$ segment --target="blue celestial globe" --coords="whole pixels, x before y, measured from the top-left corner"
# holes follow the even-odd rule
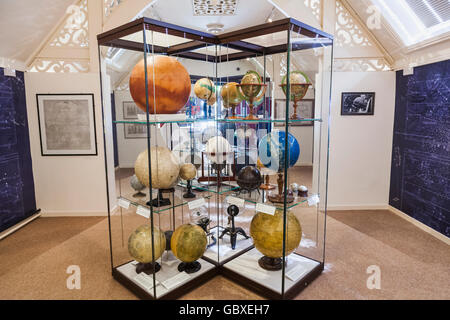
[[[286,152],[285,148],[286,136],[286,131],[274,130],[263,137],[260,141],[258,147],[258,156],[262,164],[269,169],[279,172],[285,169],[285,162]],[[288,167],[294,166],[300,155],[300,147],[298,141],[292,134],[288,133],[287,139],[288,147]]]

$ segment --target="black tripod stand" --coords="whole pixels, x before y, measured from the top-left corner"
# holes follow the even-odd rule
[[[220,239],[222,239],[224,235],[229,234],[230,236],[230,240],[232,249],[234,250],[236,246],[237,235],[240,234],[246,238],[246,239],[250,238],[248,237],[243,229],[239,227],[236,228],[235,225],[234,217],[238,215],[239,211],[239,208],[235,205],[231,205],[227,208],[227,212],[229,216],[229,219],[231,219],[231,227],[228,227],[224,229],[219,238]]]
[[[215,245],[217,241],[213,233],[209,232],[208,233],[207,226],[209,225],[210,221],[211,220],[207,217],[203,217],[197,222],[197,226],[198,225],[206,232],[207,236],[211,236],[211,237],[212,242],[206,246],[208,248]]]

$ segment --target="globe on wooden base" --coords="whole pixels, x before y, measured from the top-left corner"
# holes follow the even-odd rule
[[[158,271],[160,267],[156,260],[160,258],[166,247],[166,241],[165,234],[156,226],[153,227],[153,242],[152,239],[152,234],[151,225],[145,224],[139,227],[129,236],[128,243],[128,250],[131,256],[139,263],[136,268],[136,273],[144,272],[148,274],[154,273]]]
[[[171,244],[171,250],[176,257],[184,263],[179,265],[179,270],[185,271],[188,273],[192,273],[197,271],[200,269],[201,265],[196,261],[202,256],[206,249],[207,243],[207,236],[205,231],[200,226],[191,224],[184,224],[177,228],[172,235]]]
[[[197,80],[194,86],[194,93],[199,99],[204,100],[209,100],[213,95],[215,90],[214,86],[214,82],[208,78],[202,78],[198,80]]]
[[[252,219],[250,227],[250,234],[254,242],[255,248],[265,256],[259,260],[259,265],[266,270],[279,270],[283,264],[280,261],[283,255],[283,210],[278,208],[273,216],[259,211]],[[302,231],[300,223],[296,216],[291,211],[287,211],[286,237],[285,250],[285,256],[289,255],[297,248],[300,243],[302,235]]]
[[[151,158],[151,181],[153,189],[171,189],[176,183],[179,175],[180,169],[179,161],[175,156],[168,148],[160,146],[156,146],[150,148]],[[135,163],[135,173],[140,182],[149,188],[149,176],[150,174],[148,164],[148,150],[141,152],[138,156]]]
[[[174,58],[169,56],[155,55],[157,56],[147,58],[147,84],[149,109],[149,113],[154,114],[173,114],[178,112],[188,101],[191,89],[191,82],[189,74],[183,65]],[[129,83],[130,93],[134,101],[139,108],[147,112],[146,103],[145,72],[144,59],[136,64],[131,73]]]

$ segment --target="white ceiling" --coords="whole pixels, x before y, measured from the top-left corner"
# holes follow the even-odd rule
[[[206,32],[206,25],[212,23],[220,23],[224,25],[224,32],[228,32],[256,25],[265,23],[271,13],[273,6],[267,0],[239,0],[236,7],[235,15],[221,16],[195,16],[193,11],[192,0],[159,0],[153,7],[162,21]],[[277,18],[283,18],[279,16]]]
[[[0,57],[22,61],[26,61],[28,57],[32,54],[63,16],[68,6],[72,4],[75,0],[0,0]]]

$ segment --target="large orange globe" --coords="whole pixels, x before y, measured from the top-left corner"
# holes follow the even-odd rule
[[[191,82],[189,74],[183,65],[174,58],[166,56],[157,56],[147,58],[148,100],[149,98],[149,113],[154,114],[173,114],[178,112],[186,103],[189,98],[191,87]],[[132,71],[129,82],[129,86],[131,95],[136,104],[144,111],[146,111],[145,71],[144,60],[136,64]]]

